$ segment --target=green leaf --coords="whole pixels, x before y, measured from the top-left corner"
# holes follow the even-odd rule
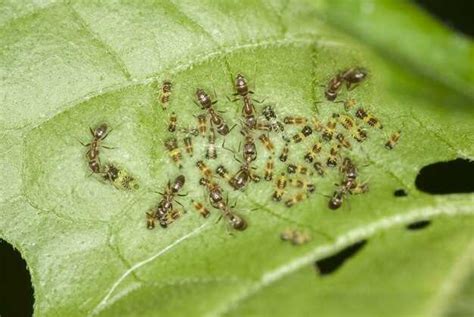
[[[460,157],[472,159],[474,150],[473,107],[472,42],[448,31],[406,2],[319,1],[307,4],[295,1],[157,1],[105,3],[87,1],[51,2],[3,1],[0,16],[0,172],[0,237],[16,247],[28,263],[35,291],[35,316],[274,315],[316,314],[339,317],[349,311],[361,316],[400,315],[461,315],[474,309],[467,302],[472,291],[472,247],[474,197],[471,193],[434,196],[416,190],[413,181],[423,165]],[[351,139],[353,150],[345,152],[358,164],[361,179],[370,183],[370,193],[348,197],[341,208],[331,212],[326,204],[341,177],[334,169],[324,178],[313,176],[317,192],[291,209],[270,199],[275,186],[265,181],[248,185],[245,191],[235,191],[219,180],[235,210],[249,222],[244,232],[232,232],[215,208],[210,218],[203,219],[191,208],[190,199],[207,202],[206,193],[198,184],[200,174],[194,162],[204,156],[207,139],[195,138],[195,157],[184,156],[182,171],[171,160],[162,142],[169,137],[167,122],[170,111],[175,111],[182,126],[193,126],[200,111],[193,101],[193,93],[200,86],[220,101],[215,105],[229,124],[240,124],[241,105],[227,100],[234,92],[231,79],[241,72],[248,78],[260,113],[264,104],[273,104],[279,118],[289,115],[317,116],[326,122],[334,112],[344,113],[344,105],[326,101],[323,87],[339,70],[361,65],[369,70],[368,79],[350,92],[343,88],[338,99],[352,98],[375,114],[384,125],[383,131],[368,127],[368,141],[359,144]],[[140,186],[138,190],[120,190],[90,173],[80,141],[87,144],[91,138],[88,129],[106,121],[112,129],[100,154],[101,162],[112,162],[134,177]],[[146,230],[145,212],[160,201],[159,191],[180,173],[186,175],[185,197],[179,198],[187,212],[167,229]],[[362,239],[368,239],[367,245],[332,275],[317,277],[312,264]],[[309,231],[313,240],[297,248],[278,239],[281,231],[289,227]],[[234,173],[239,167],[233,153],[222,148],[224,139],[218,134],[218,161],[206,163],[214,168],[221,162]],[[157,87],[167,78],[174,84],[168,112],[163,111],[157,101]],[[300,162],[314,139],[291,145],[290,160]],[[408,223],[433,218],[433,225],[414,234],[402,228]],[[237,150],[242,139],[237,126],[225,139],[225,147]],[[388,136],[399,128],[403,132],[399,143],[392,151],[383,148]],[[257,173],[262,174],[268,152],[258,143]],[[272,134],[278,156],[284,143],[278,135]],[[397,199],[392,192],[401,187],[409,196]],[[275,174],[285,170],[285,165],[276,160]],[[328,156],[329,145],[325,143],[321,161]],[[285,127],[290,137],[298,128]]]

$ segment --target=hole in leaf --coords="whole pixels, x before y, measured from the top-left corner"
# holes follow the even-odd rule
[[[431,221],[427,220],[423,220],[415,222],[409,224],[405,227],[409,230],[418,230],[423,229],[427,227],[431,224]]]
[[[433,163],[422,168],[416,178],[415,183],[416,187],[421,191],[433,194],[474,193],[474,162],[463,159],[457,159],[450,161]]]
[[[33,305],[34,299],[33,294],[33,290],[31,282],[31,277],[27,268],[26,262],[22,259],[21,254],[8,243],[0,239],[0,316],[13,316],[17,317],[33,315]]]
[[[332,273],[341,267],[344,263],[346,261],[353,256],[363,248],[367,242],[367,240],[361,240],[347,247],[336,254],[326,258],[319,260],[315,262],[315,267],[318,272],[321,276],[327,275]]]
[[[395,197],[404,197],[408,195],[408,193],[403,189],[398,189],[396,190],[395,190],[393,194],[394,194]]]

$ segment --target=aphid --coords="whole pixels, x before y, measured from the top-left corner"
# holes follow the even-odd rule
[[[327,160],[326,165],[329,167],[335,167],[337,164],[337,158],[339,146],[337,145],[333,145],[330,150],[330,154]]]
[[[356,125],[355,121],[354,120],[351,116],[343,114],[342,114],[335,116],[337,117],[339,122],[344,128],[348,130],[352,130]]]
[[[277,178],[276,183],[276,188],[273,194],[272,199],[275,201],[281,201],[283,194],[284,196],[286,185],[287,187],[287,179],[285,174],[283,173]]]
[[[329,201],[328,206],[329,208],[334,210],[337,209],[342,205],[345,193],[345,191],[341,190],[336,190],[331,197]]]
[[[222,135],[227,135],[230,131],[229,127],[218,113],[214,109],[212,106],[218,101],[212,101],[209,95],[205,93],[203,89],[197,89],[196,93],[196,97],[198,101],[201,108],[207,110],[210,116],[212,124],[214,124],[218,133]]]
[[[369,191],[368,183],[364,183],[360,184],[354,184],[356,185],[352,187],[350,191],[351,194],[361,194],[365,193]]]
[[[199,214],[204,218],[205,218],[209,217],[210,213],[210,211],[200,202],[196,202],[198,201],[191,200],[194,207]]]
[[[276,119],[276,116],[272,106],[270,105],[268,105],[263,108],[262,113],[267,120],[270,121],[273,119]]]
[[[355,128],[351,130],[351,135],[356,141],[361,142],[365,141],[367,138],[367,132],[363,129],[359,127],[355,127]]]
[[[120,190],[135,190],[139,188],[139,186],[134,177],[129,174],[126,170],[119,168],[111,163],[106,164],[102,173],[104,180],[111,182],[114,187]]]
[[[205,137],[207,130],[207,123],[206,116],[205,114],[201,114],[197,116],[198,122],[198,128],[199,132],[202,137]]]
[[[262,113],[266,119],[270,124],[273,132],[280,132],[284,131],[284,125],[279,121],[278,121],[274,111],[271,105],[266,105],[263,109]]]
[[[336,130],[337,121],[333,118],[330,118],[327,124],[323,129],[322,134],[322,138],[327,141],[331,141]]]
[[[294,245],[302,245],[310,241],[311,241],[311,237],[309,233],[293,229],[285,229],[285,230],[281,232],[280,236],[281,240],[285,241],[289,241]]]
[[[336,136],[336,138],[343,147],[350,149],[351,147],[351,146],[350,142],[346,139],[342,133],[338,133]]]
[[[308,126],[304,126],[301,132],[300,132],[293,136],[293,140],[295,143],[299,143],[305,139],[307,137],[312,134],[312,130],[311,127]]]
[[[162,84],[161,91],[160,100],[162,107],[163,110],[166,110],[168,106],[170,97],[171,96],[172,84],[170,81],[164,81]]]
[[[183,140],[185,147],[185,149],[189,156],[192,157],[193,155],[193,145],[191,136],[185,136]]]
[[[342,78],[345,80],[347,89],[349,89],[350,90],[352,85],[355,85],[361,82],[367,77],[367,73],[368,73],[366,69],[359,67],[354,67],[356,68],[351,68],[347,70],[342,73]]]
[[[294,187],[300,188],[308,193],[313,193],[315,190],[315,185],[307,180],[294,178],[289,180],[290,185],[291,185]]]
[[[313,126],[313,130],[319,132],[320,132],[325,128],[324,124],[322,124],[320,120],[315,116],[314,115],[311,119],[312,124]]]
[[[271,181],[273,177],[274,162],[273,157],[269,157],[265,165],[265,169],[264,178],[266,181]]]
[[[101,173],[101,167],[99,158],[99,154],[101,145],[101,141],[102,141],[108,136],[107,132],[108,128],[107,124],[103,123],[93,130],[89,128],[91,134],[93,138],[91,142],[87,144],[83,144],[82,141],[83,146],[89,147],[86,153],[86,159],[87,157],[89,167],[93,173]]]
[[[241,96],[243,101],[242,116],[244,117],[246,126],[250,129],[255,128],[257,122],[255,116],[256,111],[250,96],[253,92],[248,89],[248,85],[244,76],[240,74],[236,75],[235,83],[236,95]]]
[[[264,134],[261,134],[259,137],[259,139],[264,146],[270,153],[274,153],[274,145],[270,139],[268,135]]]
[[[208,137],[208,143],[206,153],[206,159],[217,159],[217,149],[215,144],[216,138],[215,132],[213,127],[211,126]]]
[[[377,128],[382,129],[383,127],[379,120],[374,116],[370,113],[362,108],[358,108],[356,111],[355,115],[369,125]]]
[[[305,117],[293,116],[288,116],[284,118],[283,121],[285,124],[302,125],[306,124],[307,123],[307,119]]]
[[[305,154],[304,158],[307,163],[312,163],[317,156],[321,151],[322,147],[322,145],[319,141],[312,146],[312,148]]]
[[[213,175],[212,170],[201,160],[200,160],[196,162],[196,166],[200,169],[201,174],[207,179],[211,179]]]
[[[151,230],[155,228],[155,222],[156,218],[154,212],[146,212],[147,228],[147,229]]]
[[[249,163],[253,161],[257,158],[257,152],[255,143],[253,138],[251,134],[246,130],[245,131],[245,142],[243,146],[243,157],[245,162]]]
[[[324,176],[325,174],[325,172],[322,164],[321,163],[316,161],[317,162],[314,162],[313,166],[316,171],[320,176]]]
[[[179,211],[180,210],[172,209],[163,216],[164,217],[159,218],[159,222],[161,227],[165,228],[169,225],[176,221],[176,220],[180,218],[181,214]]]
[[[257,122],[255,128],[257,130],[264,131],[268,131],[266,132],[272,131],[272,125],[268,122]]]
[[[390,137],[388,141],[385,143],[385,147],[390,150],[394,148],[398,142],[399,139],[401,134],[401,130],[394,132]]]
[[[216,169],[216,173],[228,182],[230,182],[231,178],[231,177],[228,171],[223,165],[219,165]]]
[[[312,173],[306,166],[302,165],[289,164],[287,167],[287,172],[290,174],[295,174],[308,175],[312,175]]]
[[[170,132],[174,132],[176,131],[177,121],[177,117],[175,112],[172,112],[169,119],[168,130]]]
[[[285,206],[290,208],[291,207],[307,198],[307,196],[306,192],[302,192],[298,193],[289,199],[285,202]]]
[[[170,224],[180,217],[179,211],[173,209],[173,202],[175,197],[178,193],[183,187],[185,183],[185,177],[182,175],[178,175],[172,184],[169,180],[166,187],[164,193],[161,193],[162,198],[158,205],[152,210],[152,213],[159,222],[161,227],[166,228]]]
[[[167,149],[171,158],[178,166],[180,168],[182,167],[181,162],[182,156],[181,151],[178,146],[178,143],[176,138],[170,138],[165,141],[165,146]]]
[[[289,144],[290,143],[286,142],[279,157],[279,160],[282,162],[286,162],[288,158],[289,150]]]
[[[355,99],[350,98],[344,101],[341,101],[339,102],[344,104],[344,108],[347,112],[348,111],[354,107],[357,103]]]

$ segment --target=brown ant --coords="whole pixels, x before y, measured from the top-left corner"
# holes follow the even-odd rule
[[[348,90],[351,90],[351,86],[357,84],[361,82],[366,78],[367,74],[367,70],[363,68],[358,67],[356,68],[351,68],[346,70],[339,73],[334,77],[330,80],[325,91],[325,96],[328,101],[334,101],[337,97],[338,93],[342,86],[345,81]]]
[[[222,135],[227,135],[230,131],[228,126],[220,115],[214,110],[213,105],[218,101],[212,101],[209,95],[205,91],[201,89],[197,89],[196,93],[196,97],[199,103],[198,106],[200,106],[202,110],[207,110],[210,116],[211,123],[215,125],[218,133]]]
[[[81,143],[83,146],[90,147],[86,153],[86,157],[88,161],[89,168],[91,169],[92,173],[101,173],[101,167],[99,158],[99,154],[102,141],[108,136],[108,127],[106,123],[102,123],[97,127],[95,129],[89,128],[91,134],[93,138],[91,142],[87,144]],[[103,147],[106,148],[108,147]]]
[[[244,76],[239,73],[236,77],[234,86],[235,86],[236,93],[233,95],[242,97],[243,102],[242,115],[245,121],[245,125],[250,129],[254,129],[256,127],[257,121],[255,117],[255,113],[256,111],[250,96],[253,92],[249,90],[247,82]]]

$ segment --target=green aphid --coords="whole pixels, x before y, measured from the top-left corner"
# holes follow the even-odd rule
[[[111,163],[107,163],[104,168],[103,175],[104,180],[108,181],[116,188],[120,190],[136,190],[140,187],[134,177],[129,174],[126,170],[122,169]]]

